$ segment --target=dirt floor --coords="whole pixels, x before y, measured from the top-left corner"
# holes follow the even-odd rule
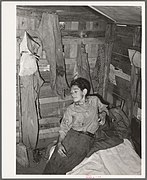
[[[33,159],[33,151],[29,150],[28,151],[29,167],[24,167],[16,161],[16,174],[23,174],[21,175],[28,174],[26,175],[30,174],[33,175],[38,174],[42,174],[44,169],[47,162],[48,154],[49,156],[48,152],[53,145],[55,144],[56,140],[57,139],[46,139],[48,140],[43,140],[39,141],[37,148],[39,151],[40,155],[40,159],[39,163],[34,162]]]

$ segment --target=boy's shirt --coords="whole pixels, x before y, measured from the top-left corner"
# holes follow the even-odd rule
[[[99,112],[106,111],[107,115],[108,114],[107,105],[103,104],[97,96],[90,96],[86,98],[88,99],[87,100],[85,104],[80,104],[74,103],[69,106],[64,114],[60,127],[60,131],[59,132],[62,137],[65,137],[68,131],[72,128],[75,130],[79,131],[83,131],[85,132],[87,131],[93,134],[95,133],[99,126],[98,117]]]

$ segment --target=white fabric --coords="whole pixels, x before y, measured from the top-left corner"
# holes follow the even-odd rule
[[[128,49],[130,61],[132,62],[130,63],[135,65],[135,67],[137,67],[141,68],[141,53],[138,51],[132,49]]]
[[[20,68],[19,75],[22,76],[30,75],[36,72],[37,70],[37,64],[36,59],[38,57],[32,54],[36,53],[39,47],[39,45],[36,41],[35,42],[32,38],[25,30],[24,36],[21,43],[20,44],[20,53],[22,53],[22,56],[20,58]]]
[[[141,173],[141,160],[140,158],[133,148],[131,143],[129,140],[125,139],[124,142],[119,145],[112,148],[107,149],[98,151],[93,154],[88,158],[86,158],[78,165],[71,171],[66,174],[69,175],[140,175]]]
[[[23,53],[20,59],[20,68],[19,75],[22,76],[30,75],[36,72],[37,70],[37,64],[35,56],[31,54],[25,53]]]
[[[28,54],[32,54],[28,47],[28,42],[27,33],[25,30],[24,36],[21,43],[20,44],[20,53],[22,53],[24,51],[30,53]]]
[[[47,163],[50,159],[55,149],[56,145],[55,145],[53,146],[52,146],[49,153],[49,157],[47,161]]]

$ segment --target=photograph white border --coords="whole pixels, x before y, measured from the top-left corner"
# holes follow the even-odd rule
[[[1,21],[1,36],[2,58],[2,107],[2,162],[2,178],[23,178],[27,179],[28,178],[44,179],[55,178],[86,178],[86,176],[70,176],[52,175],[48,176],[38,175],[16,175],[16,6],[19,5],[69,5],[81,5],[86,6],[84,5],[95,6],[142,6],[142,83],[142,98],[142,115],[142,171],[142,175],[136,176],[112,176],[114,175],[108,176],[93,176],[90,178],[144,178],[145,176],[145,116],[145,58],[145,2],[141,1],[106,1],[96,2],[90,1],[86,2],[82,1],[55,1],[51,2],[41,1],[2,1],[1,5],[2,9],[1,14],[2,14]]]

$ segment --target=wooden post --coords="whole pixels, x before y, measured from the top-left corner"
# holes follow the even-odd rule
[[[133,40],[133,47],[141,48],[139,47],[141,47],[141,27],[139,26],[135,28],[135,30]]]
[[[116,25],[114,24],[108,24],[106,29],[105,38],[105,60],[104,64],[105,62],[104,74],[103,89],[103,97],[106,101],[107,100],[107,96],[108,82],[109,73],[110,69],[110,65],[112,52],[113,45],[115,38],[115,33]]]
[[[140,68],[135,67],[133,63],[132,65],[131,70],[131,105],[130,118],[129,116],[130,120],[131,120],[133,116],[137,116],[138,107],[138,103],[137,100],[138,102],[137,95],[138,95],[137,92],[138,94],[137,89],[140,88],[136,86],[140,85],[139,86],[141,85],[136,82],[139,80],[141,72],[140,73]],[[141,29],[140,27],[136,27],[135,30],[133,40],[133,45],[134,49],[140,49],[141,47]]]

